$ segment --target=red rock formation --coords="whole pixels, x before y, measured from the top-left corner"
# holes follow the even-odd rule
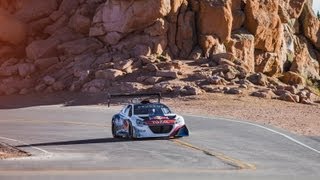
[[[201,88],[212,91],[224,91],[211,87],[209,83],[218,84],[238,84],[243,88],[250,86],[247,77],[261,77],[263,83],[257,83],[274,87],[281,84],[278,77],[286,83],[293,84],[304,84],[302,78],[309,79],[311,83],[319,81],[320,33],[320,23],[311,8],[310,0],[148,0],[46,0],[0,0],[0,94],[23,93],[35,91],[51,92],[58,90],[80,90],[92,92],[119,89],[131,90],[162,87],[165,92],[177,92],[183,94],[199,94]],[[175,59],[193,59],[196,67],[188,65]],[[23,82],[24,86],[16,86],[13,81]],[[163,76],[160,72],[165,72],[173,76]],[[111,79],[107,72],[113,72]],[[37,86],[33,89],[34,82],[38,82]],[[26,86],[29,81],[33,86]],[[243,92],[237,90],[233,92]]]

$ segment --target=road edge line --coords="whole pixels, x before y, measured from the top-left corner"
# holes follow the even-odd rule
[[[185,114],[186,116],[193,117],[197,117],[207,119],[211,119],[223,121],[226,121],[238,123],[245,124],[253,126],[266,130],[275,134],[277,134],[293,142],[310,150],[319,154],[320,154],[320,150],[318,150],[297,140],[290,136],[283,133],[279,132],[275,130],[261,125],[249,122],[236,120],[228,119],[220,117],[208,117],[196,115]]]
[[[50,152],[45,150],[41,148],[35,147],[29,144],[22,141],[10,138],[0,136],[0,139],[2,139],[6,140],[20,143],[27,147],[29,147],[36,150],[41,151],[43,153],[47,154],[51,154]]]

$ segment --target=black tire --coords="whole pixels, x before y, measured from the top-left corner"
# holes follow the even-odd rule
[[[129,133],[127,139],[130,140],[134,139],[133,134],[133,130],[131,122],[129,124]]]
[[[112,132],[113,138],[120,138],[120,137],[116,135],[114,124],[112,122]]]

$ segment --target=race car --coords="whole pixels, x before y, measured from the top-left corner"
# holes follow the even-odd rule
[[[174,113],[165,105],[160,102],[161,94],[123,94],[121,95],[109,95],[109,99],[116,97],[122,98],[127,97],[135,98],[135,102],[132,102],[127,105],[118,113],[113,116],[111,125],[112,129],[112,134],[114,138],[124,138],[128,139],[139,138],[155,138],[166,137],[173,138],[178,137],[189,136],[189,131],[186,125],[183,117],[178,115]],[[154,96],[155,95],[158,97],[158,102],[151,102],[150,99],[144,99],[140,101],[137,101],[137,98]],[[110,99],[109,104],[110,106]]]

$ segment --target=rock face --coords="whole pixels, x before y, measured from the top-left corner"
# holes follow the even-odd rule
[[[297,93],[274,95],[273,91],[286,84],[298,86],[317,85],[320,79],[320,23],[312,9],[311,0],[160,0],[46,0],[0,0],[0,80],[1,94],[41,92],[51,92],[65,90],[90,92],[113,91],[136,91],[155,90],[186,95],[195,95],[204,92],[223,92],[227,94],[243,94],[253,86],[257,89],[250,94],[258,97],[279,98],[285,100],[310,102],[304,98],[298,100]],[[268,92],[257,87],[269,87]],[[185,58],[192,62],[184,63]]]
[[[261,0],[248,0],[245,7],[246,19],[246,27],[251,33],[255,35],[255,48],[263,51],[272,52],[279,51],[282,43],[282,39],[283,28],[278,14],[279,8],[279,0],[271,0],[267,1]]]
[[[102,5],[96,14],[94,18],[94,23],[99,24],[103,26],[103,31],[106,33],[117,32],[122,34],[126,34],[140,29],[141,30],[151,25],[159,18],[161,18],[169,14],[171,10],[171,5],[170,0],[159,0],[149,1],[141,0],[135,1],[111,0]]]
[[[9,14],[9,13],[5,11],[0,9],[0,20],[1,24],[0,29],[0,41],[11,44],[15,45],[19,45],[20,43],[24,43],[24,42],[26,39],[27,31],[26,24],[25,24],[17,19],[13,16]]]

